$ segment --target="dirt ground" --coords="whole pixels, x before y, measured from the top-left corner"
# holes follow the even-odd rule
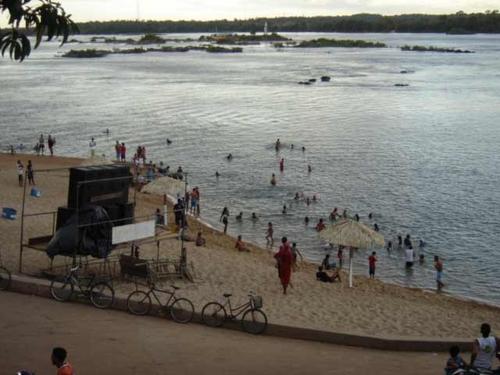
[[[253,336],[240,332],[205,327],[198,325],[181,325],[158,318],[133,316],[123,312],[99,310],[89,306],[68,303],[64,304],[48,299],[2,292],[0,296],[0,375],[12,375],[21,369],[35,371],[37,375],[56,374],[56,369],[50,364],[50,353],[53,346],[63,346],[68,350],[70,360],[78,375],[118,374],[122,375],[143,374],[288,374],[401,374],[410,375],[441,374],[446,358],[445,354],[376,351],[295,340]]]

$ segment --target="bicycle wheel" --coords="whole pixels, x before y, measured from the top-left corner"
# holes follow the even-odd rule
[[[6,290],[9,288],[11,281],[11,273],[5,268],[4,267],[0,267],[0,290]]]
[[[51,294],[54,299],[60,302],[64,302],[68,301],[71,297],[73,293],[74,288],[73,283],[69,280],[66,279],[61,281],[55,280],[51,281],[50,290]]]
[[[128,296],[127,303],[127,308],[129,312],[135,315],[146,315],[150,312],[151,306],[151,299],[148,294],[142,291],[134,291]]]
[[[213,327],[218,327],[222,326],[227,317],[227,314],[224,307],[220,304],[216,302],[210,302],[203,307],[202,312],[202,321],[207,325]]]
[[[194,311],[194,307],[191,301],[185,298],[179,298],[172,303],[170,307],[170,315],[175,322],[180,323],[189,323],[193,319]]]
[[[258,309],[248,309],[243,315],[241,322],[243,330],[248,333],[255,334],[260,334],[264,332],[267,327],[267,318],[265,314],[262,310]]]
[[[90,300],[93,305],[98,308],[103,309],[109,308],[113,304],[114,300],[114,291],[112,287],[108,283],[104,282],[98,282],[91,287],[90,294]]]

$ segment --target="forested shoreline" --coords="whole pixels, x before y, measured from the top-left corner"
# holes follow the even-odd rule
[[[371,14],[358,14],[350,16],[292,17],[264,18],[204,21],[129,21],[125,20],[117,21],[78,23],[81,34],[129,34],[152,33],[197,33],[262,32],[267,21],[269,32],[368,32],[431,33],[469,34],[476,33],[500,33],[500,13],[496,10],[482,13],[473,13],[467,14],[462,12],[446,15],[436,15],[414,14],[390,16]]]

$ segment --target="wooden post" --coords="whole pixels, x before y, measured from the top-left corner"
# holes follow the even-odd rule
[[[352,278],[353,270],[353,265],[352,261],[353,255],[353,250],[350,246],[349,251],[349,288],[352,288],[353,286]]]
[[[25,209],[26,191],[27,183],[26,185],[27,175],[27,171],[26,171],[24,176],[23,195],[22,203],[21,218],[21,225],[20,242],[20,246],[19,267],[19,273],[22,273],[23,253],[24,247],[23,243],[24,241],[24,217]]]

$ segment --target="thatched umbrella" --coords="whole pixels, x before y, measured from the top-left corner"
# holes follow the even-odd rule
[[[384,238],[381,234],[375,231],[363,224],[354,220],[348,219],[342,219],[326,229],[320,232],[320,237],[330,243],[344,246],[350,248],[349,257],[349,287],[352,287],[352,261],[353,249],[357,249],[361,248],[366,249],[378,246],[383,247],[385,243]]]

